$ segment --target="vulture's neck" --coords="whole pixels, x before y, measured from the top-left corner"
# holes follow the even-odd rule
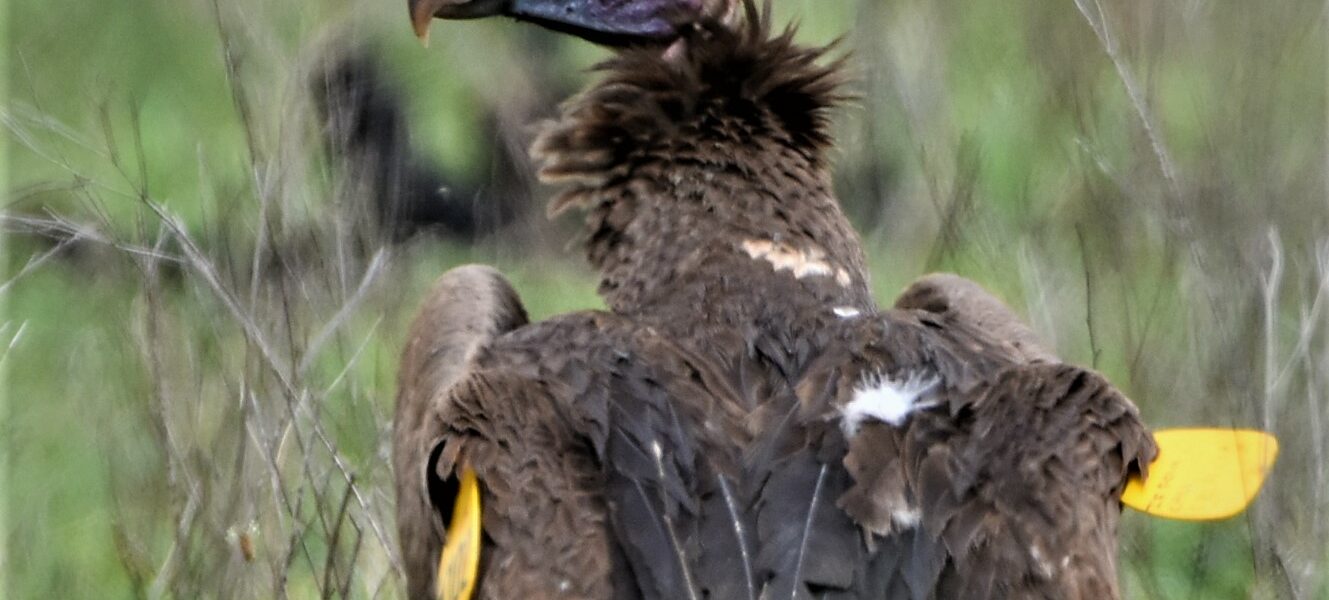
[[[551,205],[553,215],[573,206],[587,210],[586,247],[590,261],[601,273],[601,291],[612,310],[666,326],[693,327],[706,322],[741,328],[776,326],[784,335],[795,336],[833,312],[871,311],[861,244],[833,198],[826,158],[830,145],[828,113],[839,99],[840,63],[820,64],[826,49],[794,45],[791,31],[772,37],[760,23],[736,32],[714,28],[689,39],[683,56],[666,59],[656,51],[627,50],[602,66],[605,79],[567,104],[560,119],[547,125],[534,146],[544,180],[571,184]]]

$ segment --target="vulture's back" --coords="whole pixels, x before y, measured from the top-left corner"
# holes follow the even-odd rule
[[[425,462],[423,490],[447,490],[460,471],[473,468],[482,486],[484,541],[478,594],[484,598],[974,598],[1110,598],[1115,596],[1115,529],[1125,478],[1151,458],[1154,448],[1131,403],[1099,376],[1042,353],[999,303],[968,287],[964,302],[945,287],[919,292],[900,309],[879,312],[870,297],[861,245],[831,196],[825,153],[829,150],[828,111],[840,97],[838,64],[822,65],[823,51],[794,44],[792,30],[776,35],[748,1],[749,15],[737,28],[703,22],[686,39],[681,58],[649,49],[624,50],[605,65],[605,80],[566,105],[561,119],[547,125],[535,148],[545,179],[569,184],[552,209],[586,208],[586,248],[610,311],[574,313],[514,329],[479,344],[449,385],[430,394],[422,433],[402,452]],[[433,498],[439,515],[452,511],[449,498]]]
[[[633,321],[608,313],[579,313],[516,329],[478,350],[467,373],[433,406],[442,429],[431,446],[428,477],[437,483],[464,466],[475,469],[484,490],[485,540],[481,597],[652,598],[1109,598],[1116,595],[1114,534],[1125,477],[1146,460],[1153,448],[1130,403],[1095,373],[1056,363],[1021,363],[1001,353],[997,341],[922,311],[891,311],[834,326],[836,344],[817,355],[793,386],[762,392],[775,396],[762,412],[738,412],[734,396],[746,393],[744,380]]]

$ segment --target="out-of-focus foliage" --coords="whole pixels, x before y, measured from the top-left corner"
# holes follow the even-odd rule
[[[429,50],[414,42],[402,2],[211,0],[13,0],[7,17],[4,224],[0,365],[6,372],[1,427],[0,597],[397,597],[387,453],[397,355],[413,308],[433,276],[463,261],[493,262],[510,274],[537,318],[597,304],[593,278],[568,244],[575,222],[546,223],[541,209],[477,241],[420,236],[394,247],[367,233],[356,198],[326,149],[312,80],[345,53],[368,53],[402,92],[415,148],[471,186],[497,187],[483,178],[499,134],[515,141],[562,96],[594,78],[585,72],[605,51],[506,21],[435,24]],[[859,97],[838,119],[837,189],[864,234],[881,303],[923,271],[948,269],[981,281],[1018,307],[1067,360],[1100,368],[1138,402],[1152,426],[1237,425],[1271,429],[1284,441],[1280,463],[1252,511],[1227,523],[1200,525],[1125,516],[1121,562],[1125,589],[1136,598],[1329,598],[1329,183],[1329,36],[1323,3],[1146,2],[1141,0],[775,0],[780,21],[800,21],[803,41],[823,44],[843,35]]]

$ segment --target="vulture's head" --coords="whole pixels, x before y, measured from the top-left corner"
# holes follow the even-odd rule
[[[417,35],[426,39],[431,19],[471,19],[495,16],[507,16],[518,20],[536,23],[555,30],[576,35],[594,42],[614,46],[649,45],[666,45],[679,37],[681,29],[710,10],[711,0],[408,0],[410,15]],[[718,4],[730,5],[727,0],[720,0]]]

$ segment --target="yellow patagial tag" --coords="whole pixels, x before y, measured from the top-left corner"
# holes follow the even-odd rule
[[[1157,458],[1148,466],[1148,479],[1143,481],[1136,475],[1129,480],[1122,496],[1124,504],[1144,513],[1163,518],[1197,521],[1226,519],[1243,511],[1257,494],[1278,453],[1278,441],[1273,435],[1258,430],[1226,429],[1173,429],[1154,432],[1159,452]]]
[[[446,533],[446,541],[439,560],[436,593],[439,600],[469,600],[473,593],[478,575],[481,540],[481,512],[479,488],[474,471],[468,467],[463,467],[460,477],[460,487],[454,506],[450,524]]]

